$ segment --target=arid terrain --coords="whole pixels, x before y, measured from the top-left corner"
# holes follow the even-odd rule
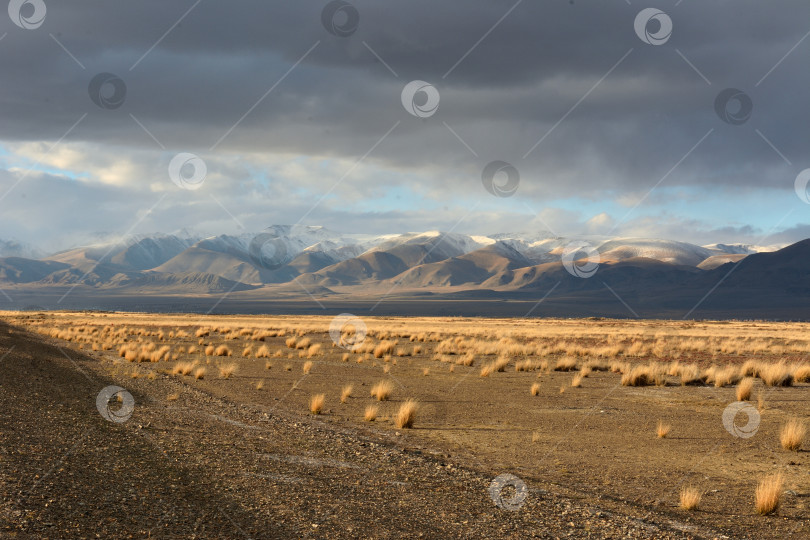
[[[810,439],[801,433],[810,416],[810,325],[804,323],[624,321],[601,319],[499,319],[278,316],[208,316],[91,312],[2,312],[0,344],[0,534],[17,538],[128,537],[375,537],[800,538],[809,536]],[[761,481],[781,475],[772,490],[755,494]],[[498,484],[505,473],[516,476],[511,486]],[[102,394],[113,385],[123,390]]]

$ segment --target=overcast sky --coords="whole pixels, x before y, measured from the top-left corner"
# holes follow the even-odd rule
[[[239,1],[191,0],[126,2],[14,0],[0,22],[0,239],[14,239],[55,250],[99,234],[170,232],[185,228],[205,233],[255,232],[271,224],[323,225],[340,231],[387,233],[436,229],[480,233],[548,230],[559,235],[590,234],[659,237],[696,242],[790,242],[810,236],[810,210],[793,189],[797,174],[810,167],[810,37],[810,5],[807,1],[465,0]],[[481,174],[494,160],[502,163],[489,191]],[[198,156],[175,173],[169,172],[174,157],[182,152]],[[193,178],[195,164],[205,163],[205,178]]]

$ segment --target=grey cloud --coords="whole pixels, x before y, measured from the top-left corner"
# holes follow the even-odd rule
[[[164,178],[168,154],[190,150],[218,164],[220,177],[251,186],[248,167],[216,159],[225,155],[289,153],[351,159],[362,157],[396,121],[401,123],[368,157],[369,164],[410,176],[408,188],[437,202],[468,196],[485,164],[494,159],[508,160],[521,170],[520,196],[535,204],[554,198],[578,196],[591,199],[648,189],[665,176],[710,129],[715,131],[665,179],[666,186],[770,186],[790,196],[794,175],[807,164],[805,142],[810,136],[810,112],[805,95],[810,39],[795,49],[759,86],[755,86],[805,34],[810,5],[800,1],[648,2],[671,15],[675,29],[668,44],[657,47],[640,42],[633,30],[633,20],[640,7],[619,1],[524,1],[474,49],[470,50],[516,2],[467,0],[390,2],[354,1],[361,17],[359,30],[347,39],[333,36],[321,26],[320,13],[326,2],[270,1],[201,2],[150,52],[132,67],[194,3],[146,1],[108,4],[86,1],[48,4],[47,20],[39,30],[25,31],[5,21],[0,61],[5,83],[0,92],[0,138],[6,141],[58,140],[84,112],[88,116],[65,140],[98,145],[100,152],[137,153],[150,182]],[[399,102],[401,88],[413,78],[435,83],[443,98],[437,114],[424,120],[407,115]],[[743,126],[728,126],[714,114],[714,97],[725,87],[738,87],[752,96],[754,116]],[[101,110],[86,95],[90,78],[102,71],[116,73],[127,83],[127,101],[119,110]],[[402,181],[393,173],[366,187],[348,179],[338,193],[348,198]],[[213,152],[208,150],[318,41],[317,47],[253,110]],[[631,48],[633,52],[571,113],[571,108]],[[337,178],[323,177],[306,186],[314,195],[329,188]],[[270,182],[276,196],[296,197],[295,191]],[[130,116],[139,120],[167,149],[164,153]],[[446,122],[479,155],[475,158],[442,122]],[[48,34],[53,34],[87,69],[82,69]],[[551,133],[526,160],[523,155],[553,128]],[[373,56],[375,52],[399,74],[397,78]],[[792,162],[789,166],[755,129]],[[708,85],[681,54],[710,80]],[[115,196],[105,188],[95,196]]]

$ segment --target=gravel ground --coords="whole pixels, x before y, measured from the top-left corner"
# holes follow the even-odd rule
[[[114,380],[102,364],[75,351],[58,347],[13,327],[0,326],[0,536],[14,538],[522,538],[712,538],[720,535],[652,514],[643,519],[608,510],[594,498],[574,498],[533,486],[515,512],[495,505],[488,490],[497,472],[467,468],[463,457],[424,447],[424,441],[407,432],[388,434],[333,425],[285,410],[227,402],[171,378]],[[95,406],[98,393],[110,384],[128,388],[136,401],[132,416],[122,424],[105,420]],[[174,392],[181,394],[175,402],[165,399]],[[502,493],[507,500],[514,493],[507,488]]]

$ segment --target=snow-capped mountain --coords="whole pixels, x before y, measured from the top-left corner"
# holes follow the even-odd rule
[[[42,259],[50,265],[35,265],[36,271],[22,272],[20,262],[6,263],[5,279],[11,281],[39,279],[43,283],[52,284],[85,282],[93,287],[129,283],[214,283],[214,277],[255,287],[294,281],[322,287],[347,286],[401,279],[406,273],[409,286],[507,284],[528,283],[536,272],[530,268],[561,262],[563,254],[573,245],[598,251],[601,264],[617,264],[629,261],[651,261],[700,270],[709,270],[769,248],[737,244],[713,244],[705,246],[663,239],[586,236],[560,237],[544,231],[482,235],[468,235],[452,232],[433,231],[378,235],[342,233],[318,226],[274,225],[261,231],[234,235],[203,236],[185,230],[172,234],[147,234],[100,238],[88,245],[60,252]],[[10,243],[0,244],[17,257],[22,248]],[[182,281],[153,277],[184,275]]]

